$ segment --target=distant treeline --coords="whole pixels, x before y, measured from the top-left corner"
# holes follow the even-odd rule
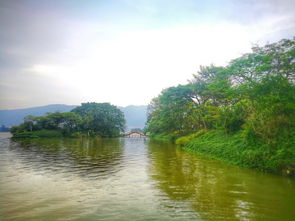
[[[152,100],[148,108],[148,118],[146,130],[152,137],[160,139],[171,140],[188,149],[216,158],[247,167],[273,172],[283,172],[287,174],[295,174],[295,85],[295,37],[291,40],[284,39],[276,43],[266,45],[262,47],[254,46],[251,52],[231,61],[227,67],[209,66],[202,66],[199,71],[188,84],[167,88],[157,97]]]
[[[58,112],[50,113],[44,116],[30,116],[25,117],[24,122],[18,126],[11,128],[11,132],[15,138],[26,137],[63,137],[61,136],[70,137],[90,136],[101,137],[117,137],[125,130],[125,120],[123,112],[115,106],[108,103],[96,103],[82,103],[82,105],[75,108],[71,111],[62,113]]]
[[[47,113],[60,112],[69,112],[77,106],[77,105],[54,104],[49,105],[28,108],[9,110],[0,110],[0,125],[4,125],[8,127],[16,126],[22,123],[24,118],[29,115],[36,116],[43,116]],[[126,123],[126,127],[130,129],[133,128],[144,128],[146,121],[146,112],[147,106],[143,105],[138,106],[134,105],[131,105],[123,107],[117,107],[125,114]]]
[[[11,130],[9,128],[4,125],[3,124],[0,128],[0,132],[8,132]]]

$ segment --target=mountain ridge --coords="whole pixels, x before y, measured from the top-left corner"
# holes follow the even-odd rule
[[[24,117],[28,115],[38,116],[42,116],[49,112],[66,112],[70,111],[78,105],[55,104],[48,104],[50,105],[39,106],[27,108],[0,110],[0,125],[4,125],[8,127],[14,126],[18,125],[23,122]],[[145,126],[146,118],[146,112],[147,106],[143,105],[129,105],[125,107],[118,106],[119,109],[124,112],[126,123],[127,129],[136,128],[142,128]]]

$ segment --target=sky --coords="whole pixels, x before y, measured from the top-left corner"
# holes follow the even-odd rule
[[[27,0],[0,0],[0,109],[12,109],[55,104],[79,104],[83,102],[109,102],[117,106],[138,105],[147,105],[153,97],[159,95],[162,89],[180,84],[184,84],[196,74],[200,65],[226,65],[231,60],[251,51],[251,47],[255,44],[261,45],[278,41],[283,38],[292,38],[295,34],[295,0],[154,0]]]

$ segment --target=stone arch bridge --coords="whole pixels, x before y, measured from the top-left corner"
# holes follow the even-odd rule
[[[138,131],[130,131],[124,134],[125,137],[131,137],[133,135],[137,135],[138,136],[139,134],[139,137],[143,137],[147,136],[143,133]]]

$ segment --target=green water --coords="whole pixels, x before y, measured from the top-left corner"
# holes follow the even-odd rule
[[[40,139],[24,140],[16,142],[10,140],[6,134],[1,134],[0,143],[0,220],[102,220],[130,221],[135,220],[269,220],[295,220],[295,180],[231,166],[223,163],[183,151],[173,145],[155,142],[141,138],[101,139]]]

